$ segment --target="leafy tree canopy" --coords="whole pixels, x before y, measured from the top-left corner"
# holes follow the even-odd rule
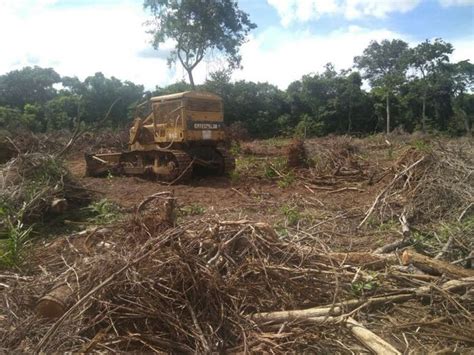
[[[36,66],[34,67],[26,67],[20,70],[14,70],[4,75],[0,76],[0,105],[8,105],[22,109],[26,103],[44,103],[55,96],[56,91],[53,85],[61,81],[60,75],[50,68],[41,68]]]
[[[156,49],[160,44],[169,39],[175,42],[175,48],[171,53],[168,59],[170,64],[179,60],[188,74],[191,86],[194,88],[193,70],[202,60],[208,52],[214,50],[225,56],[231,68],[236,68],[240,66],[241,58],[239,51],[240,46],[245,42],[246,35],[257,26],[250,21],[248,14],[239,9],[236,2],[232,0],[144,0],[144,8],[150,10],[154,17],[150,24],[153,28],[149,31],[153,34],[153,44]]]

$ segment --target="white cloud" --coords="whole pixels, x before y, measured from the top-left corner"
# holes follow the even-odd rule
[[[127,0],[99,5],[68,8],[51,6],[56,0],[29,1],[25,0],[0,0],[0,34],[0,47],[2,51],[0,58],[0,74],[29,65],[38,65],[44,67],[52,67],[63,76],[77,76],[82,79],[99,71],[103,72],[106,76],[112,76],[142,84],[149,88],[153,88],[157,85],[164,85],[173,80],[174,72],[169,70],[165,58],[152,57],[138,54],[151,47],[149,34],[145,33],[144,23],[147,18],[141,7],[136,2]],[[164,47],[171,47],[168,42]]]
[[[316,19],[324,15],[338,15],[343,16],[347,19],[355,19],[367,16],[382,18],[390,13],[395,12],[405,13],[415,8],[422,0],[398,0],[394,1],[390,0],[267,0],[268,3],[276,9],[281,19],[281,23],[286,26],[295,21],[305,22]]]
[[[471,36],[464,39],[458,39],[451,42],[454,48],[454,52],[450,55],[450,61],[454,63],[459,61],[470,60],[474,64],[474,48],[472,44],[474,43],[474,37]]]
[[[29,65],[52,67],[63,76],[77,76],[82,79],[99,71],[107,75],[145,85],[148,89],[169,84],[178,80],[188,79],[185,71],[179,65],[171,71],[166,64],[167,51],[174,45],[170,42],[163,45],[160,53],[151,50],[150,39],[143,25],[148,17],[135,0],[102,0],[102,5],[78,6],[71,8],[60,7],[58,0],[0,0],[0,74]],[[289,31],[278,27],[268,27],[254,36],[241,48],[243,70],[234,72],[234,80],[268,81],[284,89],[292,81],[300,79],[302,75],[323,70],[324,63],[331,62],[339,69],[350,68],[353,63],[353,57],[361,54],[371,40],[402,38],[414,46],[419,42],[399,33],[386,29],[369,29],[351,26],[326,34],[316,34],[310,31]],[[472,36],[451,41],[456,49],[450,60],[455,61],[467,59],[474,60],[473,40]],[[194,70],[195,82],[202,83],[210,72],[225,67],[225,62],[214,60],[205,60]],[[313,11],[314,0],[301,0],[299,17],[303,18]],[[333,14],[334,7],[340,6],[341,1],[327,0],[319,10]],[[357,5],[358,1],[353,1],[355,16],[359,16],[357,11],[362,11]],[[386,12],[379,6],[379,14]],[[279,0],[282,4],[290,2]]]
[[[329,62],[333,63],[338,70],[349,68],[353,65],[354,56],[360,55],[367,46],[371,40],[377,40],[398,38],[410,41],[406,36],[386,29],[370,30],[356,26],[352,26],[333,32],[327,35],[318,35],[307,31],[295,32],[291,33],[273,28],[265,31],[252,39],[242,47],[243,63],[243,70],[235,73],[233,78],[274,83],[284,90],[292,81],[300,79],[304,74],[322,71],[325,64]],[[268,43],[273,41],[276,35],[279,39],[277,45],[268,47]]]
[[[439,0],[439,2],[443,7],[458,6],[470,6],[474,5],[474,0]]]

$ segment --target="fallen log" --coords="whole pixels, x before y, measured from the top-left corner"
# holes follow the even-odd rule
[[[301,310],[293,310],[255,313],[250,318],[258,324],[271,323],[278,323],[309,318],[331,316],[338,316],[342,315],[344,311],[349,311],[359,307],[365,307],[378,305],[382,304],[404,302],[414,298],[430,295],[433,285],[429,284],[397,294],[392,295],[371,297],[366,300],[355,299],[333,304]],[[474,285],[474,276],[456,280],[450,280],[436,287],[437,288],[447,292],[451,292]]]
[[[469,269],[465,269],[457,266],[438,259],[431,258],[427,256],[417,253],[413,249],[408,249],[403,252],[401,259],[403,265],[407,265],[411,264],[417,268],[429,274],[438,276],[443,275],[453,278],[459,278],[474,277],[474,270]]]
[[[385,354],[402,354],[397,349],[380,337],[371,331],[366,328],[351,317],[349,317],[345,322],[346,327],[350,329],[351,333],[363,344],[369,349],[376,354],[384,355]]]
[[[402,231],[403,239],[395,242],[390,243],[378,248],[373,252],[376,254],[380,254],[389,253],[395,250],[408,246],[412,243],[411,237],[411,233],[408,222],[404,213],[399,218],[400,223]]]
[[[369,350],[378,355],[399,355],[402,353],[386,341],[368,329],[351,317],[346,318],[342,317],[322,317],[311,317],[304,320],[305,323],[328,324],[342,324],[350,330],[353,336]]]
[[[279,323],[284,323],[294,321],[298,321],[323,324],[344,324],[359,341],[368,349],[376,354],[402,354],[387,342],[366,328],[348,315],[344,316],[343,312],[347,310],[365,307],[372,305],[407,301],[413,298],[418,297],[428,296],[434,285],[426,285],[401,294],[370,298],[367,300],[350,300],[345,302],[302,310],[296,310],[258,313],[251,316],[251,319],[261,326],[267,326],[271,327]],[[440,291],[449,292],[474,286],[474,277],[469,277],[459,280],[451,280],[437,287]]]
[[[411,240],[409,239],[401,239],[403,240],[396,241],[385,245],[374,250],[374,254],[382,254],[389,253],[398,249],[403,248],[412,244]]]
[[[325,255],[323,253],[321,256],[336,262],[340,264],[344,264],[358,267],[362,267],[366,269],[373,270],[379,270],[383,269],[388,266],[398,263],[398,259],[393,255],[376,255],[372,253],[364,252],[334,253],[336,252]]]

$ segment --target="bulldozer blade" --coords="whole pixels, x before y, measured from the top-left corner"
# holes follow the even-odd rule
[[[115,171],[119,169],[120,163],[120,158],[123,153],[110,153],[106,154],[85,154],[86,168],[86,176],[96,177],[103,176],[107,174]]]

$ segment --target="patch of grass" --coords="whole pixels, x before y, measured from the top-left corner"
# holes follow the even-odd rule
[[[247,175],[250,174],[255,171],[257,166],[258,166],[258,162],[254,156],[239,156],[236,160],[236,167],[234,171],[235,172],[239,174],[239,176],[243,175]]]
[[[387,150],[387,153],[388,159],[392,160],[394,156],[394,149],[393,145],[390,145]]]
[[[293,226],[297,225],[300,220],[301,220],[303,216],[301,214],[298,210],[296,206],[288,205],[289,204],[285,204],[281,206],[280,210],[281,212],[284,216],[287,222],[288,227],[289,226]]]
[[[274,228],[280,238],[285,238],[289,236],[289,234],[288,229],[281,225],[276,225]]]
[[[378,229],[381,231],[385,231],[398,230],[399,226],[399,224],[396,220],[392,219],[382,223],[378,226]]]
[[[205,213],[206,209],[202,206],[196,203],[193,203],[193,204],[182,207],[179,210],[179,215],[182,216],[189,216],[202,215]]]
[[[441,222],[435,225],[431,225],[426,231],[421,231],[417,230],[413,232],[413,240],[415,249],[420,252],[434,255],[439,252],[452,235],[457,242],[453,243],[449,249],[447,254],[447,259],[452,260],[463,258],[467,256],[474,246],[474,239],[470,236],[474,235],[474,216],[470,216],[462,221],[446,222]]]
[[[287,188],[291,186],[294,182],[295,180],[295,176],[292,172],[288,172],[287,174],[280,178],[281,179],[277,181],[277,185],[281,188]]]
[[[278,175],[274,168],[273,168],[271,164],[266,164],[264,167],[263,175],[265,178],[272,179],[278,177]]]
[[[236,183],[240,181],[241,179],[241,175],[239,171],[235,169],[229,173],[229,178],[231,182],[232,183]]]
[[[273,147],[281,148],[287,145],[290,141],[290,139],[288,138],[276,137],[274,138],[270,138],[263,141],[261,142],[265,145]]]
[[[373,272],[368,274],[370,275],[361,280],[353,282],[351,285],[351,291],[354,295],[358,297],[363,295],[368,292],[373,291],[379,286],[377,279],[378,275],[378,274]]]
[[[231,154],[235,157],[240,155],[241,153],[241,148],[240,143],[236,141],[232,141],[231,146],[229,150],[230,154]]]
[[[25,249],[29,240],[33,228],[32,226],[26,227],[20,222],[14,223],[9,219],[5,219],[3,228],[0,232],[0,266],[10,268],[19,266],[23,259]]]
[[[411,144],[413,147],[422,152],[428,153],[431,152],[432,148],[431,144],[428,142],[427,141],[418,139],[418,140],[413,141]]]
[[[88,206],[84,208],[85,212],[91,216],[87,218],[88,222],[93,224],[102,225],[109,224],[118,220],[123,216],[118,206],[112,202],[106,199],[102,199],[102,200],[92,203]]]
[[[367,227],[372,228],[377,228],[381,225],[377,218],[375,216],[371,215],[367,218],[367,219],[366,223]]]

